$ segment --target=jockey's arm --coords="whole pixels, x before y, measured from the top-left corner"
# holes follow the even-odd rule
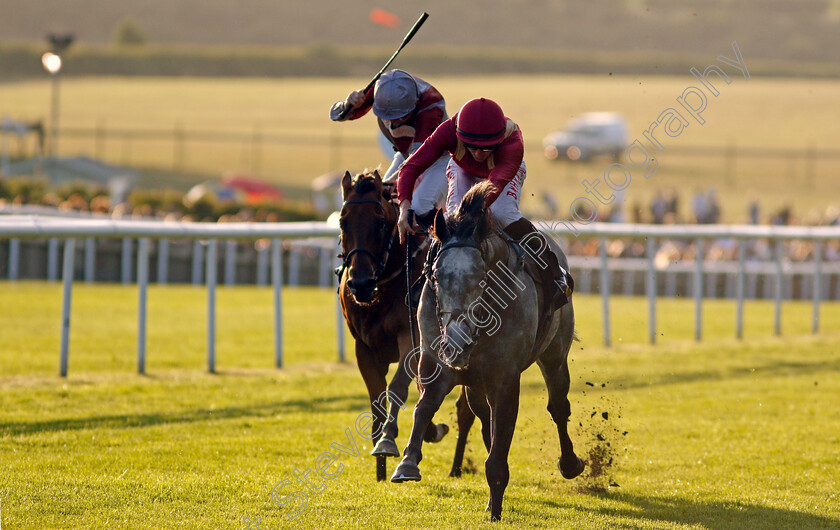
[[[397,225],[401,245],[404,242],[406,233],[414,235],[414,228],[416,228],[416,223],[409,219],[409,211],[412,207],[411,198],[405,198],[400,203],[400,208],[399,217]],[[383,182],[398,182],[399,171],[403,164],[405,159],[398,150],[395,154],[391,165],[386,172]],[[421,142],[414,142],[409,149],[409,158],[423,143]]]
[[[400,203],[399,216],[397,224],[399,235],[400,245],[405,242],[406,233],[410,234],[414,234],[413,220],[409,221],[409,212],[411,209],[411,199],[405,199]]]
[[[381,181],[386,184],[396,184],[397,180],[398,174],[399,169],[405,159],[401,152],[395,151],[392,161],[390,165],[386,171]]]
[[[347,97],[345,101],[341,101],[334,103],[330,110],[330,120],[336,121],[354,120],[366,114],[371,108],[373,101],[373,88],[366,92],[356,91],[352,91]]]
[[[383,183],[392,183],[396,184],[398,177],[398,173],[401,166],[406,159],[401,152],[395,151],[391,164],[386,171],[383,179]],[[410,156],[422,145],[422,142],[414,142],[409,149],[408,155]]]

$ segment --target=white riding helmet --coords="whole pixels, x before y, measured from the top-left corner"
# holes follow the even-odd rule
[[[397,69],[385,73],[377,80],[374,91],[373,113],[382,120],[392,120],[404,117],[413,111],[419,99],[419,90],[413,77],[405,71]]]

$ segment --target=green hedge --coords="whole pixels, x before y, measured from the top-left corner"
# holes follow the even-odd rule
[[[149,45],[129,47],[75,45],[65,53],[65,67],[61,74],[68,76],[97,76],[101,75],[142,76],[263,77],[338,76],[369,76],[376,72],[393,50],[382,47],[335,47],[324,43],[307,47],[289,47],[277,48],[166,46]],[[708,56],[643,52],[586,52],[536,49],[462,48],[416,46],[399,57],[397,66],[411,70],[439,75],[517,73],[613,74],[654,75],[686,75],[691,66],[704,67],[716,58]],[[41,65],[40,56],[45,51],[42,46],[23,44],[0,44],[0,78],[9,80],[42,77],[46,75]],[[840,77],[840,64],[753,60],[749,62],[750,74],[760,76]]]

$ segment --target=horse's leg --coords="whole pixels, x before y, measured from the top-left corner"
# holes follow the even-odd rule
[[[405,378],[405,391],[406,395],[401,399],[403,404],[407,396],[408,388],[412,380],[408,374],[410,373],[417,374],[420,355],[411,355],[412,349],[411,335],[407,334],[403,334],[398,337],[398,341],[401,354],[401,358],[399,368],[397,373],[389,386],[389,392],[399,376],[401,381]],[[449,431],[449,426],[444,423],[436,424],[432,421],[425,430],[423,440],[426,442],[436,443],[441,441]],[[397,411],[393,405],[391,407],[391,417],[396,418]],[[393,440],[397,435],[397,425],[395,419],[394,424],[394,433]],[[398,449],[396,454],[387,456],[399,456]],[[386,425],[386,434],[388,431],[388,425]],[[393,443],[395,451],[397,445]],[[405,365],[410,362],[410,366]]]
[[[570,377],[566,355],[544,355],[545,359],[541,358],[538,363],[549,392],[548,410],[557,427],[561,446],[561,457],[557,464],[562,476],[567,479],[575,478],[583,472],[585,464],[574,452],[573,445],[568,432],[568,420],[571,414],[570,403],[568,399],[568,393],[570,385]]]
[[[509,480],[509,474],[508,457],[518,415],[519,395],[520,387],[519,374],[516,374],[498,389],[490,402],[491,418],[492,443],[488,457],[485,463],[485,474],[490,490],[490,509],[492,521],[498,521],[501,517],[503,496]]]
[[[357,363],[369,394],[373,419],[371,426],[371,439],[375,441],[382,431],[385,419],[384,410],[373,404],[385,390],[387,366],[376,359],[372,351],[358,339],[355,344]],[[376,456],[376,471],[377,481],[384,481],[387,477],[386,456]]]
[[[486,449],[489,455],[492,445],[492,436],[491,410],[485,394],[476,390],[465,386],[464,389],[468,403],[472,413],[480,419],[482,438]],[[489,498],[485,511],[489,511],[491,506]]]
[[[481,420],[481,428],[483,441],[487,451],[489,454],[492,444],[491,419],[491,414],[490,407],[484,394],[468,387],[464,387],[466,396],[471,412]]]
[[[383,411],[388,406],[388,414],[385,420],[383,434],[379,439],[371,453],[376,456],[399,457],[400,453],[395,441],[399,431],[398,424],[399,411],[405,408],[405,403],[408,396],[408,388],[411,380],[402,362],[400,362],[394,375],[388,386],[387,394],[380,395],[376,400]]]
[[[462,473],[462,466],[465,449],[469,432],[475,420],[475,415],[470,408],[466,394],[466,387],[462,387],[461,392],[456,404],[458,421],[458,437],[456,445],[456,449],[451,470],[449,476],[452,477],[460,477]]]
[[[437,366],[436,362],[431,357],[420,363],[420,380],[430,380],[430,382],[421,386],[420,397],[415,407],[413,417],[413,423],[409,442],[404,451],[404,457],[395,470],[391,478],[391,482],[419,481],[421,477],[418,465],[422,458],[422,446],[424,434],[434,415],[440,407],[446,395],[454,388],[453,377],[445,371],[434,377]]]

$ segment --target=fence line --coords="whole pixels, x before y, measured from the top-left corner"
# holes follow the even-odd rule
[[[778,336],[781,332],[781,306],[785,284],[784,274],[795,269],[812,276],[812,333],[819,331],[819,308],[822,298],[822,277],[826,272],[840,274],[840,263],[822,263],[822,242],[840,240],[840,227],[796,227],[717,225],[645,225],[595,223],[575,228],[579,236],[600,238],[600,284],[605,346],[611,345],[610,320],[610,271],[628,267],[647,272],[647,296],[649,304],[650,342],[655,343],[656,326],[657,270],[653,259],[657,239],[695,239],[697,249],[694,267],[695,340],[702,340],[703,277],[713,269],[703,261],[703,239],[733,238],[738,240],[767,239],[776,242],[775,262],[771,263],[747,263],[741,250],[735,270],[737,285],[736,337],[742,338],[744,292],[747,272],[773,274],[775,285],[774,330]],[[69,348],[70,315],[75,256],[75,238],[113,238],[128,241],[139,239],[137,258],[138,312],[138,373],[145,372],[145,338],[146,294],[148,279],[149,240],[188,239],[207,241],[206,279],[208,293],[207,334],[208,371],[215,372],[215,292],[217,276],[217,245],[219,241],[270,239],[271,243],[270,268],[274,292],[275,366],[282,368],[282,243],[283,239],[334,238],[339,234],[338,228],[319,222],[279,223],[228,223],[216,224],[104,219],[74,219],[11,215],[0,217],[0,239],[10,239],[10,249],[19,248],[19,238],[51,239],[64,238],[62,329],[60,360],[60,374],[66,377]],[[635,260],[608,258],[607,238],[647,238],[647,257]],[[782,242],[796,239],[815,242],[814,263],[783,263]],[[343,322],[337,309],[339,358],[343,360]],[[570,263],[581,265],[586,258],[572,257]],[[728,263],[723,270],[715,265],[715,274],[733,266]],[[555,235],[569,236],[568,232],[554,230]],[[13,259],[18,259],[10,250],[10,273]]]
[[[326,147],[329,151],[330,167],[339,167],[337,151],[342,147],[370,147],[370,138],[336,134],[334,130],[317,133],[296,131],[280,132],[269,132],[259,124],[254,124],[251,130],[232,131],[228,130],[188,129],[180,122],[175,122],[171,128],[155,128],[107,127],[101,119],[92,127],[67,127],[59,130],[60,137],[92,141],[92,153],[95,158],[102,159],[106,142],[117,141],[122,143],[125,152],[131,152],[131,143],[141,141],[172,142],[172,166],[174,170],[183,170],[187,143],[204,142],[236,144],[247,147],[251,157],[252,171],[259,172],[264,166],[262,157],[266,146],[284,146],[293,145]],[[739,159],[769,159],[804,160],[806,181],[811,182],[815,176],[815,161],[823,159],[840,161],[840,149],[818,149],[812,144],[799,148],[771,148],[756,146],[742,146],[731,142],[724,145],[675,146],[668,149],[668,156],[716,157],[723,160],[724,174],[729,182],[735,177],[735,168]],[[529,151],[540,153],[544,150],[540,142],[532,141],[525,145]]]
[[[265,132],[258,124],[250,131],[233,132],[229,130],[187,129],[179,121],[170,128],[150,128],[146,129],[122,127],[106,127],[102,122],[93,127],[67,127],[60,130],[61,137],[88,138],[101,142],[114,138],[124,141],[172,141],[180,147],[173,148],[173,152],[178,152],[186,142],[215,142],[249,144],[281,144],[324,145],[328,146],[335,141],[335,136],[329,133],[316,134],[297,131],[283,132]],[[731,143],[727,145],[674,146],[669,148],[669,152],[681,155],[762,158],[772,157],[791,158],[840,158],[840,149],[818,149],[812,146],[797,148],[770,148],[754,146],[741,146]],[[349,145],[370,146],[370,138],[346,136],[341,139]],[[528,147],[541,151],[543,146],[537,142],[529,142]]]

